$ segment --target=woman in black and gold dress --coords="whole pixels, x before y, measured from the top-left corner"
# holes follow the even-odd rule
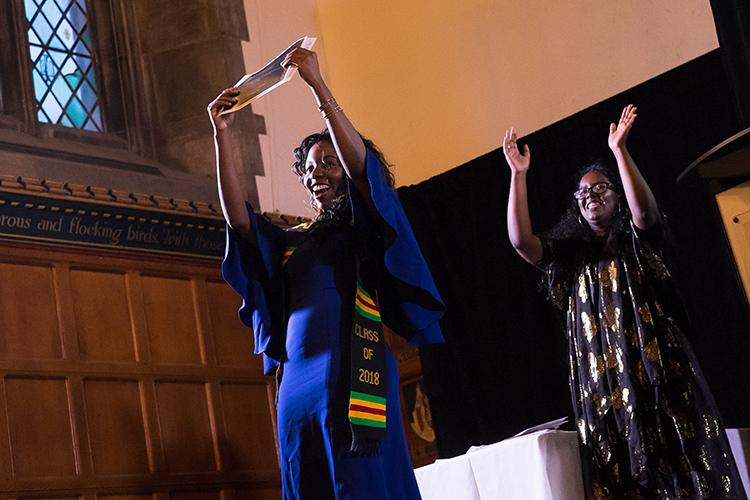
[[[550,300],[564,313],[569,346],[570,386],[577,427],[582,446],[587,494],[590,498],[739,499],[746,498],[714,401],[685,335],[688,322],[661,253],[665,240],[665,223],[651,191],[626,148],[626,138],[636,118],[636,108],[631,105],[624,109],[618,123],[610,125],[608,144],[616,159],[617,172],[599,163],[588,166],[579,174],[570,209],[550,233],[539,237],[531,231],[525,178],[530,162],[530,148],[519,151],[514,130],[506,131],[503,148],[512,173],[508,210],[508,228],[511,241],[520,256],[546,273]]]

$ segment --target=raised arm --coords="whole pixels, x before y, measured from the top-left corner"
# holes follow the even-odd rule
[[[658,220],[659,216],[657,204],[654,195],[637,167],[626,146],[627,138],[637,116],[637,108],[631,104],[624,108],[618,123],[610,123],[608,144],[615,157],[622,182],[625,195],[632,217],[633,223],[639,228],[645,230],[653,226]]]
[[[218,116],[222,109],[236,103],[239,91],[233,88],[224,90],[216,99],[209,104],[207,109],[213,126],[216,157],[217,179],[219,196],[224,217],[230,227],[246,239],[254,242],[250,219],[247,212],[244,195],[242,191],[238,170],[233,153],[234,149],[231,132],[229,128],[234,119],[234,114]]]
[[[538,267],[543,257],[541,240],[533,233],[530,220],[528,205],[526,177],[531,158],[529,146],[525,145],[523,154],[519,151],[516,141],[516,134],[513,128],[505,132],[503,143],[503,149],[506,160],[511,170],[511,178],[507,214],[508,233],[512,244],[517,253],[528,262]]]
[[[309,86],[317,102],[319,108],[324,118],[338,156],[347,175],[351,179],[358,190],[366,199],[370,201],[370,191],[365,170],[365,163],[366,151],[364,143],[359,134],[336,101],[321,75],[316,53],[303,48],[298,48],[291,52],[282,63],[283,66],[292,65],[297,67],[300,76]]]

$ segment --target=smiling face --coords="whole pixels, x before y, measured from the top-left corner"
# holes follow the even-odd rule
[[[579,182],[578,190],[585,190],[584,196],[577,198],[578,207],[580,212],[595,232],[608,229],[614,218],[619,202],[619,195],[611,189],[611,181],[603,174],[595,170],[591,170],[582,177]],[[597,193],[592,189],[596,186],[604,192]],[[604,190],[601,183],[606,183],[608,186]]]
[[[323,140],[316,143],[311,147],[307,155],[304,172],[302,179],[303,184],[309,192],[316,207],[324,209],[330,206],[332,202],[346,191],[345,172],[338,158],[333,143]]]

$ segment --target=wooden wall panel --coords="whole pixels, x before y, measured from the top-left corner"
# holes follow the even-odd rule
[[[280,486],[274,428],[273,377],[262,376],[261,359],[252,355],[252,333],[240,324],[237,314],[238,298],[221,280],[218,262],[126,255],[115,256],[87,250],[0,243],[0,356],[0,497],[10,499],[52,497],[118,500],[226,500],[279,498]]]
[[[95,500],[153,500],[153,495],[137,494],[120,494],[116,495],[97,495]]]
[[[25,499],[34,500],[83,500],[83,498],[79,496],[32,496],[34,497],[27,496],[19,497],[19,500],[27,500]]]
[[[48,266],[19,265],[0,262],[0,316],[3,322],[2,335],[0,335],[0,356],[18,359],[45,359],[62,357],[62,350],[52,268]]]
[[[201,364],[202,360],[197,328],[195,304],[190,280],[150,276],[143,276],[141,281],[150,345],[151,361],[158,364]]]
[[[7,401],[4,380],[0,379],[0,483],[9,481],[12,476],[12,472],[10,450],[10,439],[7,410]]]
[[[135,361],[135,349],[126,289],[125,275],[121,273],[100,272],[89,270],[71,270],[70,275],[75,321],[80,353],[83,359],[106,361]]]
[[[180,492],[172,492],[169,496],[171,500],[221,500],[220,492],[216,491],[190,491],[188,492],[182,491]]]
[[[268,488],[261,488],[257,489],[238,489],[235,493],[235,500],[281,500],[280,492],[278,489]]]
[[[156,382],[156,389],[159,424],[165,455],[167,472],[195,472],[216,470],[216,463],[214,437],[208,410],[206,387],[200,383],[178,382]]]
[[[94,473],[107,475],[146,474],[150,470],[143,412],[138,382],[127,380],[85,380],[84,385],[86,412],[86,418]]]
[[[68,400],[67,381],[62,378],[19,378],[7,377],[5,380],[6,406],[8,413],[10,442],[13,467],[13,476],[17,478],[28,477],[44,478],[50,476],[76,476],[78,469],[74,449],[73,438]]]
[[[252,334],[239,320],[238,309],[241,304],[241,298],[223,282],[207,282],[206,287],[210,318],[213,331],[217,357],[219,365],[230,367],[243,367],[251,369],[254,374],[261,375],[263,370],[261,357],[253,355]]]
[[[262,384],[250,384],[226,383],[221,385],[221,396],[226,435],[227,439],[222,448],[223,463],[227,470],[238,470],[271,469],[276,467],[277,458],[272,419],[267,404],[262,404],[263,398],[268,398],[268,391],[266,386]],[[256,404],[247,404],[251,400]]]
[[[153,500],[153,495],[139,494],[120,494],[116,495],[97,495],[95,500]]]

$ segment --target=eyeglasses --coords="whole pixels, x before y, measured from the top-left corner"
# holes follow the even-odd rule
[[[576,199],[580,200],[585,198],[591,193],[599,195],[604,193],[613,186],[612,184],[607,182],[599,182],[589,186],[580,188],[573,193],[573,195]]]

